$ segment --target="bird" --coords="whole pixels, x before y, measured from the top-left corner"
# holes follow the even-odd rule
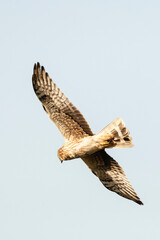
[[[108,189],[116,193],[125,198],[133,201],[140,205],[144,205],[138,196],[127,178],[122,168],[112,157],[108,155],[105,149],[110,148],[124,148],[133,147],[132,138],[130,135],[129,131],[126,127],[124,121],[120,117],[116,119],[96,134],[93,133],[89,125],[81,113],[57,86],[49,76],[44,67],[38,62],[34,64],[32,79],[33,88],[45,111],[49,117],[58,128],[64,138],[65,142],[63,146],[58,151],[58,156],[61,162],[78,158],[81,158],[83,162],[87,165],[94,175],[98,177],[102,184]]]

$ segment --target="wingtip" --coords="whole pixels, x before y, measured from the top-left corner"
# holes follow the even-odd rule
[[[144,205],[142,201],[138,200],[135,202],[140,205]]]
[[[47,79],[49,76],[47,72],[45,72],[46,76]]]
[[[36,73],[37,66],[35,62],[33,69],[33,73]]]
[[[41,71],[45,71],[45,69],[42,65],[41,67]]]
[[[39,62],[38,62],[34,64],[34,66],[33,70],[35,74],[37,70],[40,69],[42,73],[44,70],[45,72],[45,68],[42,66],[41,66]]]
[[[40,67],[40,63],[38,62],[36,63],[34,63],[34,69],[33,67],[34,72]]]

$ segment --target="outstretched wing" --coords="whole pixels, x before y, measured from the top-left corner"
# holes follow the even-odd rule
[[[129,181],[125,175],[124,171],[123,170],[117,162],[112,158],[103,150],[100,151],[95,153],[91,155],[84,158],[83,159],[83,160],[96,176],[98,177],[105,187],[114,192],[125,198],[132,200],[141,205],[143,205],[143,204],[140,200],[140,199],[135,192]]]
[[[38,63],[34,65],[33,75],[32,78],[34,91],[41,102],[45,110],[50,118],[56,125],[66,140],[71,140],[84,137],[89,135],[93,135],[93,134],[87,122],[83,116],[80,112],[69,100],[61,91],[56,85],[45,71],[44,67],[40,67],[40,63]]]

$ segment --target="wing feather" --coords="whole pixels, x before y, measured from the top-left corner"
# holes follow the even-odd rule
[[[143,204],[140,199],[137,195],[129,181],[126,176],[123,170],[117,162],[112,158],[103,150],[100,151],[95,153],[82,159],[92,171],[100,180],[105,187],[114,192],[125,198],[132,200],[141,205],[143,205]]]
[[[66,140],[72,140],[77,138],[81,138],[89,135],[93,135],[88,123],[80,112],[69,100],[51,79],[48,74],[45,70],[43,66],[41,68],[39,63],[38,63],[34,65],[34,67],[32,79],[34,91],[41,102],[45,110],[50,118],[56,125]]]

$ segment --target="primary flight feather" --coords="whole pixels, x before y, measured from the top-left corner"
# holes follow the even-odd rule
[[[44,109],[50,118],[55,124],[65,139],[65,143],[58,151],[58,158],[62,161],[78,158],[81,158],[91,170],[100,180],[106,188],[128,199],[132,200],[141,205],[143,204],[139,198],[125,175],[123,170],[118,163],[105,152],[104,148],[120,148],[131,147],[133,146],[132,139],[127,128],[125,126],[124,121],[119,117],[98,133],[94,135],[88,123],[80,112],[61,91],[48,75],[43,66],[41,67],[39,63],[34,65],[33,75],[32,78],[34,91],[41,102]]]

